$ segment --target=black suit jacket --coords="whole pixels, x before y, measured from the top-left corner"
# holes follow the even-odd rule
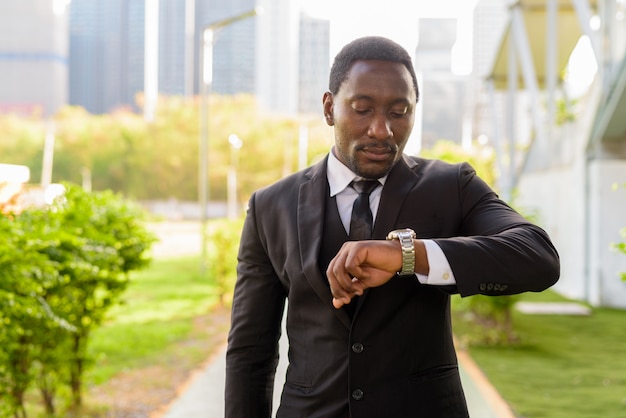
[[[327,185],[326,160],[257,192],[251,197],[238,257],[238,276],[232,308],[232,326],[229,334],[226,373],[226,417],[269,417],[283,311],[288,297],[286,325],[289,342],[289,364],[278,417],[467,417],[452,338],[449,308],[449,293],[501,295],[543,290],[558,280],[559,268],[558,254],[544,231],[531,224],[500,200],[467,164],[452,165],[437,161],[406,156],[393,167],[383,188],[374,229],[374,239],[384,239],[389,230],[407,227],[415,230],[419,238],[433,238],[444,251],[456,278],[456,286],[422,286],[416,278],[396,277],[381,287],[370,289],[358,301],[358,308],[352,320],[343,309],[337,310],[332,306],[332,296],[318,264],[322,235],[323,212]]]

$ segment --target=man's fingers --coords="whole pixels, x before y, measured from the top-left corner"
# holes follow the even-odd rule
[[[351,302],[353,297],[362,295],[365,287],[356,275],[365,273],[357,260],[350,250],[354,246],[355,242],[344,244],[336,256],[331,261],[326,271],[328,280],[333,298],[333,304],[336,309]]]
[[[342,299],[333,298],[332,302],[334,307],[337,309],[339,309],[346,304],[344,302]]]

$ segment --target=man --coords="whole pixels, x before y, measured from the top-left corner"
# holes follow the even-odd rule
[[[329,91],[322,96],[325,121],[335,129],[335,145],[325,160],[253,194],[242,235],[227,354],[226,417],[270,417],[282,314],[288,297],[286,327],[289,340],[289,365],[277,417],[432,417],[451,418],[468,416],[453,344],[449,308],[449,293],[499,295],[545,290],[559,278],[559,257],[545,232],[531,224],[501,201],[467,164],[454,165],[402,155],[413,126],[418,87],[410,56],[402,47],[383,37],[365,37],[351,42],[339,52],[331,69]],[[351,183],[355,180],[378,180],[366,191]],[[366,215],[351,215],[360,202],[367,206]],[[363,229],[367,238],[348,238]],[[371,233],[367,228],[368,218],[374,221]]]

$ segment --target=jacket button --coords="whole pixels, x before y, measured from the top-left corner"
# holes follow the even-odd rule
[[[352,394],[353,399],[357,400],[357,401],[362,399],[364,395],[364,393],[361,389],[357,389],[353,391]]]
[[[352,346],[352,350],[353,352],[358,354],[363,352],[364,348],[363,344],[359,343],[354,343]]]

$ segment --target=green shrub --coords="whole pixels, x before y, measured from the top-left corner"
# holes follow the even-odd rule
[[[210,247],[208,253],[209,275],[215,282],[215,287],[219,293],[219,299],[223,305],[227,305],[230,301],[233,291],[237,273],[236,274],[237,256],[243,223],[243,219],[224,219],[216,222],[209,227],[208,239]]]
[[[144,213],[136,206],[109,191],[90,194],[73,185],[66,185],[66,194],[50,206],[28,209],[0,217],[0,233],[4,237],[0,242],[0,319],[3,323],[0,339],[3,349],[0,359],[0,401],[9,414],[26,417],[24,394],[35,383],[41,394],[44,408],[50,416],[56,412],[55,398],[59,387],[66,386],[71,394],[69,404],[72,409],[78,409],[82,401],[82,376],[88,364],[86,349],[91,331],[101,323],[107,310],[116,303],[128,284],[128,272],[148,266],[150,259],[145,255],[155,239],[141,223]]]

